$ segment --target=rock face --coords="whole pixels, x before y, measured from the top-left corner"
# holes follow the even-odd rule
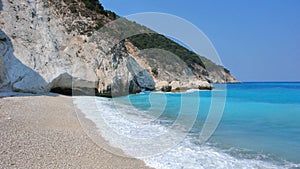
[[[101,26],[112,21],[112,13],[96,12],[90,9],[86,8],[86,4],[80,1],[29,0],[27,1],[19,0],[0,0],[0,51],[0,91],[15,91],[37,93],[52,91],[75,91],[86,94],[94,94],[111,97],[136,93],[142,90],[174,90],[178,88],[211,88],[207,78],[198,78],[187,66],[183,66],[183,61],[179,60],[173,61],[177,58],[169,54],[144,51],[142,52],[129,42],[96,30]],[[212,82],[229,82],[227,81],[221,81],[218,72],[213,74],[215,81],[209,80]],[[161,65],[159,59],[164,56],[168,62]],[[226,76],[231,82],[235,81],[234,77],[227,73]],[[163,82],[163,86],[159,86]]]
[[[208,74],[202,74],[198,78],[195,74],[187,64],[177,56],[167,51],[159,49],[150,49],[140,50],[131,43],[132,42],[127,41],[126,44],[127,50],[130,55],[134,57],[136,61],[151,73],[153,78],[156,83],[155,89],[164,91],[168,92],[169,91],[184,91],[188,89],[201,89],[205,90],[206,89],[210,90],[212,87],[209,82],[209,78],[213,78],[209,74],[205,68],[198,66],[198,67]],[[217,79],[213,82],[218,83],[226,83],[225,78],[226,75],[224,71],[214,70],[217,74]],[[231,74],[227,76],[232,77]]]
[[[148,90],[154,90],[155,84],[150,74],[139,65],[127,52],[124,43],[119,43],[118,45],[113,47],[107,55],[109,59],[103,59],[100,63],[96,72],[99,80],[98,90],[101,95],[113,95],[117,96],[122,95],[126,95],[130,93],[135,93],[139,92],[143,89]]]
[[[6,76],[5,78],[6,73],[7,75],[5,67],[4,58],[3,56],[6,55],[7,50],[7,46],[6,42],[7,40],[6,38],[2,32],[0,32],[0,84],[2,84],[5,80]]]

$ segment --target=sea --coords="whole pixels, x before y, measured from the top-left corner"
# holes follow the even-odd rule
[[[74,96],[74,102],[85,116],[96,124],[99,133],[113,146],[122,149],[125,154],[141,159],[149,166],[160,169],[179,169],[186,168],[190,169],[205,168],[232,168],[236,169],[249,168],[300,168],[300,83],[289,83],[285,82],[271,83],[257,83],[251,82],[247,83],[220,85],[215,84],[215,89],[211,91],[190,90],[182,93],[144,92],[137,94],[115,98],[86,97]]]

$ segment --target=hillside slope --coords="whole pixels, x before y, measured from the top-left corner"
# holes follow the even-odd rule
[[[210,89],[210,82],[218,83],[235,82],[234,77],[222,67],[212,64],[219,68],[209,72],[202,63],[211,62],[206,59],[197,59],[196,55],[161,35],[155,35],[154,32],[145,27],[118,17],[115,13],[103,9],[97,0],[38,0],[34,1],[10,0],[0,0],[1,5],[0,24],[0,91],[15,91],[37,93],[52,91],[70,94],[72,90],[78,94],[93,94],[110,97],[130,94],[145,90],[173,90],[193,88]],[[157,47],[157,54],[152,50],[148,54],[146,49],[151,42],[158,38],[162,39],[159,42],[162,47]],[[126,28],[140,35],[127,38],[123,33]],[[166,56],[168,62],[161,62],[161,57],[154,56]],[[184,53],[177,53],[172,49],[179,49]],[[119,24],[111,23],[115,19]],[[141,45],[141,40],[148,45]],[[109,23],[109,27],[102,27]]]

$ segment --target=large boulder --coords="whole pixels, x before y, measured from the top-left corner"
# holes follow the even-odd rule
[[[155,88],[155,89],[159,91],[170,92],[172,88],[167,81],[160,81],[156,83]]]

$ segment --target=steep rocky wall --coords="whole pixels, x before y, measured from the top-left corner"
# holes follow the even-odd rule
[[[92,58],[87,55],[84,59],[76,56],[75,53],[84,47],[83,41],[84,37],[80,36],[72,36],[66,33],[65,27],[61,24],[64,19],[55,14],[54,10],[50,7],[46,7],[43,1],[4,1],[3,3],[3,10],[0,17],[1,23],[1,28],[11,40],[11,45],[9,45],[10,52],[6,54],[5,59],[6,57],[5,63],[6,69],[9,74],[7,81],[11,90],[37,93],[41,92],[48,91],[53,87],[63,84],[67,87],[71,88],[69,80],[67,78],[65,83],[62,79],[59,84],[56,84],[54,80],[58,77],[65,73],[74,75],[73,69],[83,65],[87,65],[87,61]],[[87,85],[96,87],[94,84],[96,77],[92,71],[82,74],[78,71],[74,73],[79,77],[92,83]],[[17,67],[13,58],[20,61]],[[37,81],[36,77],[37,73],[41,78],[41,80]],[[87,50],[91,50],[89,45]],[[24,71],[25,67],[28,71]],[[90,71],[88,68],[86,71]],[[32,85],[33,83],[37,85]]]
[[[121,28],[117,25],[112,25],[113,31],[109,30],[106,32],[102,30],[98,31],[99,25],[109,23],[112,19],[100,13],[86,9],[81,1],[72,2],[72,5],[76,7],[76,12],[70,10],[70,4],[66,3],[72,1],[42,0],[0,0],[2,9],[0,15],[0,91],[10,90],[15,91],[37,93],[52,91],[64,91],[68,94],[72,88],[80,93],[89,94],[94,94],[111,97],[129,94],[138,92],[142,90],[176,90],[180,88],[199,88],[210,89],[209,78],[206,70],[202,67],[198,77],[179,59],[171,54],[158,51],[154,54],[153,51],[140,51],[128,41],[122,40],[127,37],[121,33],[129,26],[132,32],[141,33],[148,33],[149,29],[127,21],[121,22]],[[218,79],[218,71],[213,78]],[[163,57],[165,62],[160,62]]]
[[[2,82],[0,86],[1,90],[9,90],[27,92],[42,92],[46,90],[45,87],[47,84],[41,76],[30,68],[22,63],[14,54],[14,48],[11,40],[1,29],[0,32],[1,41],[0,45],[1,51],[0,57],[1,62],[1,72],[2,72],[1,76]]]
[[[10,44],[5,44],[1,41],[1,48],[8,48],[10,53],[1,52],[1,57],[0,61],[1,67],[1,83],[4,84],[5,71],[9,72],[9,77],[5,79],[6,87],[1,90],[10,90],[36,93],[49,91],[54,88],[71,89],[69,88],[86,89],[98,89],[100,94],[111,96],[111,88],[117,91],[115,95],[133,93],[145,88],[152,90],[154,89],[154,83],[148,72],[143,70],[127,53],[122,51],[122,47],[114,49],[108,53],[109,49],[116,45],[108,38],[100,35],[95,39],[86,35],[75,29],[70,32],[65,24],[72,20],[79,19],[83,22],[90,22],[89,18],[83,17],[74,19],[68,12],[63,16],[54,6],[50,6],[47,2],[41,0],[33,1],[14,1],[4,0],[0,19],[1,28],[3,36],[11,37]],[[20,65],[16,66],[15,60],[19,60]],[[37,74],[42,80],[37,81]],[[66,5],[61,0],[62,6]],[[120,88],[125,91],[119,91]]]

